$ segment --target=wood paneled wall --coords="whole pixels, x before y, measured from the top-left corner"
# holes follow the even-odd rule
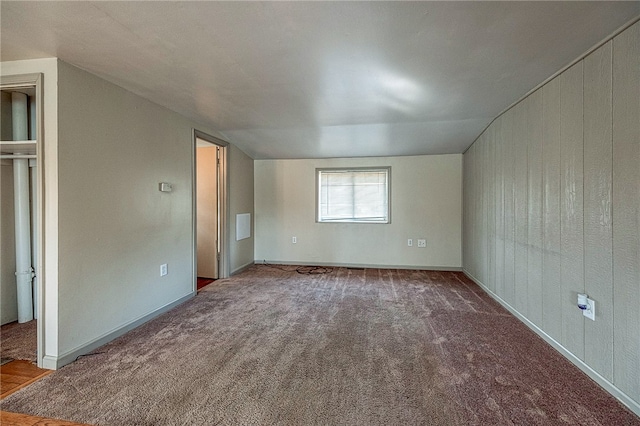
[[[640,25],[639,21],[547,83],[496,119],[464,154],[463,266],[465,271],[489,291],[607,381],[612,389],[636,411],[640,410]],[[596,321],[587,320],[576,306],[577,294],[585,292],[596,302]]]

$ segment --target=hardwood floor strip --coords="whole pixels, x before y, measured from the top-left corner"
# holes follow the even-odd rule
[[[30,361],[24,360],[15,360],[0,366],[0,374],[1,378],[0,389],[0,400],[19,390],[52,373],[52,370],[40,369]],[[4,411],[0,411],[0,423],[4,426],[72,426],[81,424],[67,421],[40,417],[32,416],[24,414]]]
[[[61,420],[32,416],[29,415],[4,411],[0,411],[0,423],[4,426],[85,426],[85,424],[78,423]]]
[[[34,365],[31,361],[21,360],[15,360],[0,367],[0,375],[1,379],[0,386],[0,400],[15,392],[44,377],[52,372],[52,370],[41,369]]]

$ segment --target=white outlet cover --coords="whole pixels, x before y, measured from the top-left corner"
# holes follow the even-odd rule
[[[407,242],[408,247],[412,247],[413,245],[413,241],[412,239],[408,239]]]
[[[588,318],[594,321],[595,321],[595,301],[591,299],[587,299],[587,302],[590,308],[583,310],[583,315]]]
[[[160,276],[164,276],[168,274],[168,265],[166,264],[162,264],[160,267]]]
[[[418,239],[417,242],[417,246],[420,248],[425,248],[426,246],[426,239]]]

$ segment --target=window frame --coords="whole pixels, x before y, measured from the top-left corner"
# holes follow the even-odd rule
[[[369,224],[380,225],[391,224],[392,201],[391,186],[392,181],[391,170],[391,166],[371,166],[369,167],[342,167],[320,168],[315,168],[315,219],[316,223],[325,224]],[[321,202],[320,198],[321,194],[321,172],[385,172],[387,176],[387,216],[386,221],[354,220],[353,219],[335,220],[321,220],[320,210]]]

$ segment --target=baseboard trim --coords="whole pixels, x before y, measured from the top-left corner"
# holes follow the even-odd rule
[[[603,388],[638,416],[640,416],[640,403],[634,400],[607,379],[602,376],[549,335],[519,312],[508,303],[463,268],[463,273],[472,280],[486,292],[490,296],[504,307],[511,313],[528,327],[542,338]]]
[[[57,357],[49,355],[45,355],[42,362],[43,368],[46,368],[55,370],[75,361],[79,356],[87,354],[107,343],[158,316],[168,311],[194,297],[196,293],[194,292],[188,294],[145,315],[126,324],[84,344],[64,353]]]
[[[42,360],[42,365],[38,367],[51,370],[56,370],[57,368],[57,361],[56,357],[52,356],[45,355]]]
[[[230,275],[232,276],[241,273],[255,264],[255,262],[253,261],[251,261],[233,270]]]
[[[335,267],[358,268],[385,269],[416,270],[452,271],[462,271],[462,267],[442,266],[403,265],[393,265],[371,264],[344,263],[330,262],[309,262],[293,261],[271,260],[255,260],[254,264],[264,264],[302,266],[312,266]]]

